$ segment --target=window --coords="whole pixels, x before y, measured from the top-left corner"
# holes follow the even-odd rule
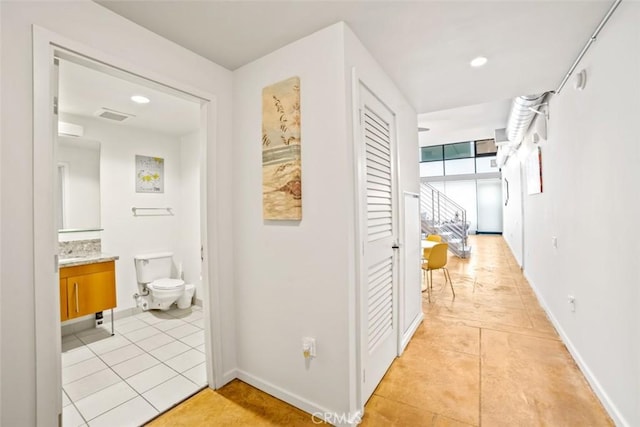
[[[420,160],[421,162],[438,161],[443,161],[443,148],[442,144],[437,146],[433,146],[421,147],[421,151]]]
[[[497,147],[493,138],[473,141],[461,142],[430,146],[420,147],[420,177],[428,177],[483,173],[492,173],[500,171],[495,163],[496,159]]]
[[[495,139],[486,139],[484,140],[479,140],[475,142],[476,157],[490,156],[494,156],[497,152],[497,148],[495,144]]]
[[[463,142],[461,143],[448,144],[444,145],[444,156],[445,160],[468,158],[474,157],[473,145],[472,142]]]

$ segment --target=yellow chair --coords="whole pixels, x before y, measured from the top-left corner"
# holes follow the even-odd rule
[[[442,238],[440,235],[432,234],[433,235],[428,235],[425,240],[439,243],[442,242]],[[423,260],[427,260],[431,251],[431,248],[424,248],[423,251]]]
[[[448,243],[437,243],[431,250],[430,256],[426,262],[422,264],[423,276],[423,281],[428,278],[429,279],[426,283],[426,289],[428,293],[429,302],[433,282],[432,271],[435,270],[442,269],[445,276],[445,286],[447,281],[449,282],[454,297],[455,299],[455,293],[449,272],[446,266],[448,258]]]

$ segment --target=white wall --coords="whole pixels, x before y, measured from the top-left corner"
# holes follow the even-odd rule
[[[0,302],[0,378],[3,378],[2,373],[2,342],[2,305]],[[0,200],[2,200],[2,189],[3,187],[2,182],[3,178],[2,167],[2,149],[0,144]],[[3,37],[0,37],[0,82],[2,82],[3,67],[2,44]],[[2,251],[3,245],[0,244],[0,301],[2,298],[2,288],[1,284],[3,275],[2,274]],[[3,108],[3,104],[1,100],[3,99],[3,85],[0,83],[0,118],[4,117],[2,114]],[[0,143],[6,140],[5,137],[3,124],[3,120],[0,120]],[[3,403],[2,394],[2,388],[0,385],[0,423],[2,420],[2,407]],[[3,223],[2,218],[2,213],[4,209],[0,202],[0,232],[1,232]],[[0,7],[0,34],[2,34],[2,7]]]
[[[543,194],[524,196],[525,274],[557,327],[564,341],[618,425],[640,426],[640,297],[639,293],[640,271],[637,266],[640,252],[638,186],[640,179],[640,147],[636,123],[640,105],[639,87],[640,61],[637,47],[640,42],[640,4],[623,2],[579,66],[587,71],[587,86],[582,92],[574,90],[570,81],[561,94],[551,99],[548,140],[542,143]],[[512,210],[505,210],[505,225],[515,223]],[[516,166],[511,167],[512,157],[507,165],[508,176],[515,176]],[[575,296],[575,312],[571,312],[567,295]],[[557,235],[558,247],[553,249],[551,237]]]
[[[198,91],[207,92],[217,96],[207,123],[209,129],[207,158],[209,174],[208,191],[208,253],[212,262],[218,246],[224,249],[231,246],[232,214],[228,208],[231,204],[231,189],[228,184],[231,176],[231,98],[232,76],[230,72],[199,56],[146,30],[90,1],[74,2],[0,2],[1,14],[1,111],[2,130],[0,179],[2,196],[0,214],[1,250],[1,297],[0,302],[2,347],[0,356],[2,377],[1,391],[2,425],[35,425],[36,403],[34,297],[33,277],[35,262],[47,267],[51,262],[50,258],[34,260],[33,230],[32,101],[32,24],[36,24],[128,63],[136,69],[148,70],[156,77],[182,82]],[[223,348],[220,363],[224,372],[232,371],[235,366],[232,251],[222,250],[219,254],[221,262],[211,271],[221,283],[218,299],[221,307]]]
[[[183,136],[180,140],[180,157],[181,185],[179,207],[180,216],[178,232],[176,237],[179,247],[180,258],[183,264],[183,277],[185,282],[196,286],[195,297],[202,301],[203,295],[201,276],[202,263],[200,257],[201,235],[200,218],[200,203],[201,199],[200,190],[201,165],[200,134],[196,132]]]
[[[418,191],[418,152],[416,114],[347,27],[339,23],[306,37],[236,70],[234,74],[234,173],[233,178],[234,246],[239,377],[305,410],[324,409],[343,414],[354,409],[355,305],[355,198],[351,90],[351,68],[356,65],[361,75],[396,112],[401,166],[400,191]],[[261,124],[261,90],[266,86],[292,76],[299,76],[301,83],[301,107],[303,219],[298,222],[263,221],[262,217]],[[300,342],[305,335],[317,339],[318,356],[305,366]]]
[[[348,369],[347,290],[349,286],[349,205],[351,165],[347,163],[342,36],[342,26],[334,25],[295,42],[234,71],[234,124],[233,179],[234,245],[237,327],[237,352],[240,377],[264,389],[269,387],[279,397],[311,411],[313,405],[342,413],[348,400]],[[263,221],[262,214],[261,94],[264,87],[293,76],[300,76],[302,179],[302,221]],[[306,335],[317,339],[317,357],[306,366],[302,353],[302,339]]]
[[[469,224],[469,233],[475,233],[477,230],[477,197],[476,180],[465,180],[461,181],[444,181],[444,193],[456,203],[466,210],[466,219]]]

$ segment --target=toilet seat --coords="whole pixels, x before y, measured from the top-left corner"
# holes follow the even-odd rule
[[[152,282],[147,285],[150,288],[154,290],[177,290],[184,287],[184,281],[179,279],[162,278],[164,279],[159,279]]]

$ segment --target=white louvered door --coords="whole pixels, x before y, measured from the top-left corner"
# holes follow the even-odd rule
[[[397,336],[398,332],[396,310],[396,264],[393,243],[396,238],[396,214],[394,136],[394,116],[366,87],[360,86],[360,112],[361,140],[360,159],[363,165],[360,181],[361,213],[362,217],[361,238],[363,247],[361,277],[361,308],[360,319],[361,323],[362,391],[362,403],[366,402],[397,354]]]

